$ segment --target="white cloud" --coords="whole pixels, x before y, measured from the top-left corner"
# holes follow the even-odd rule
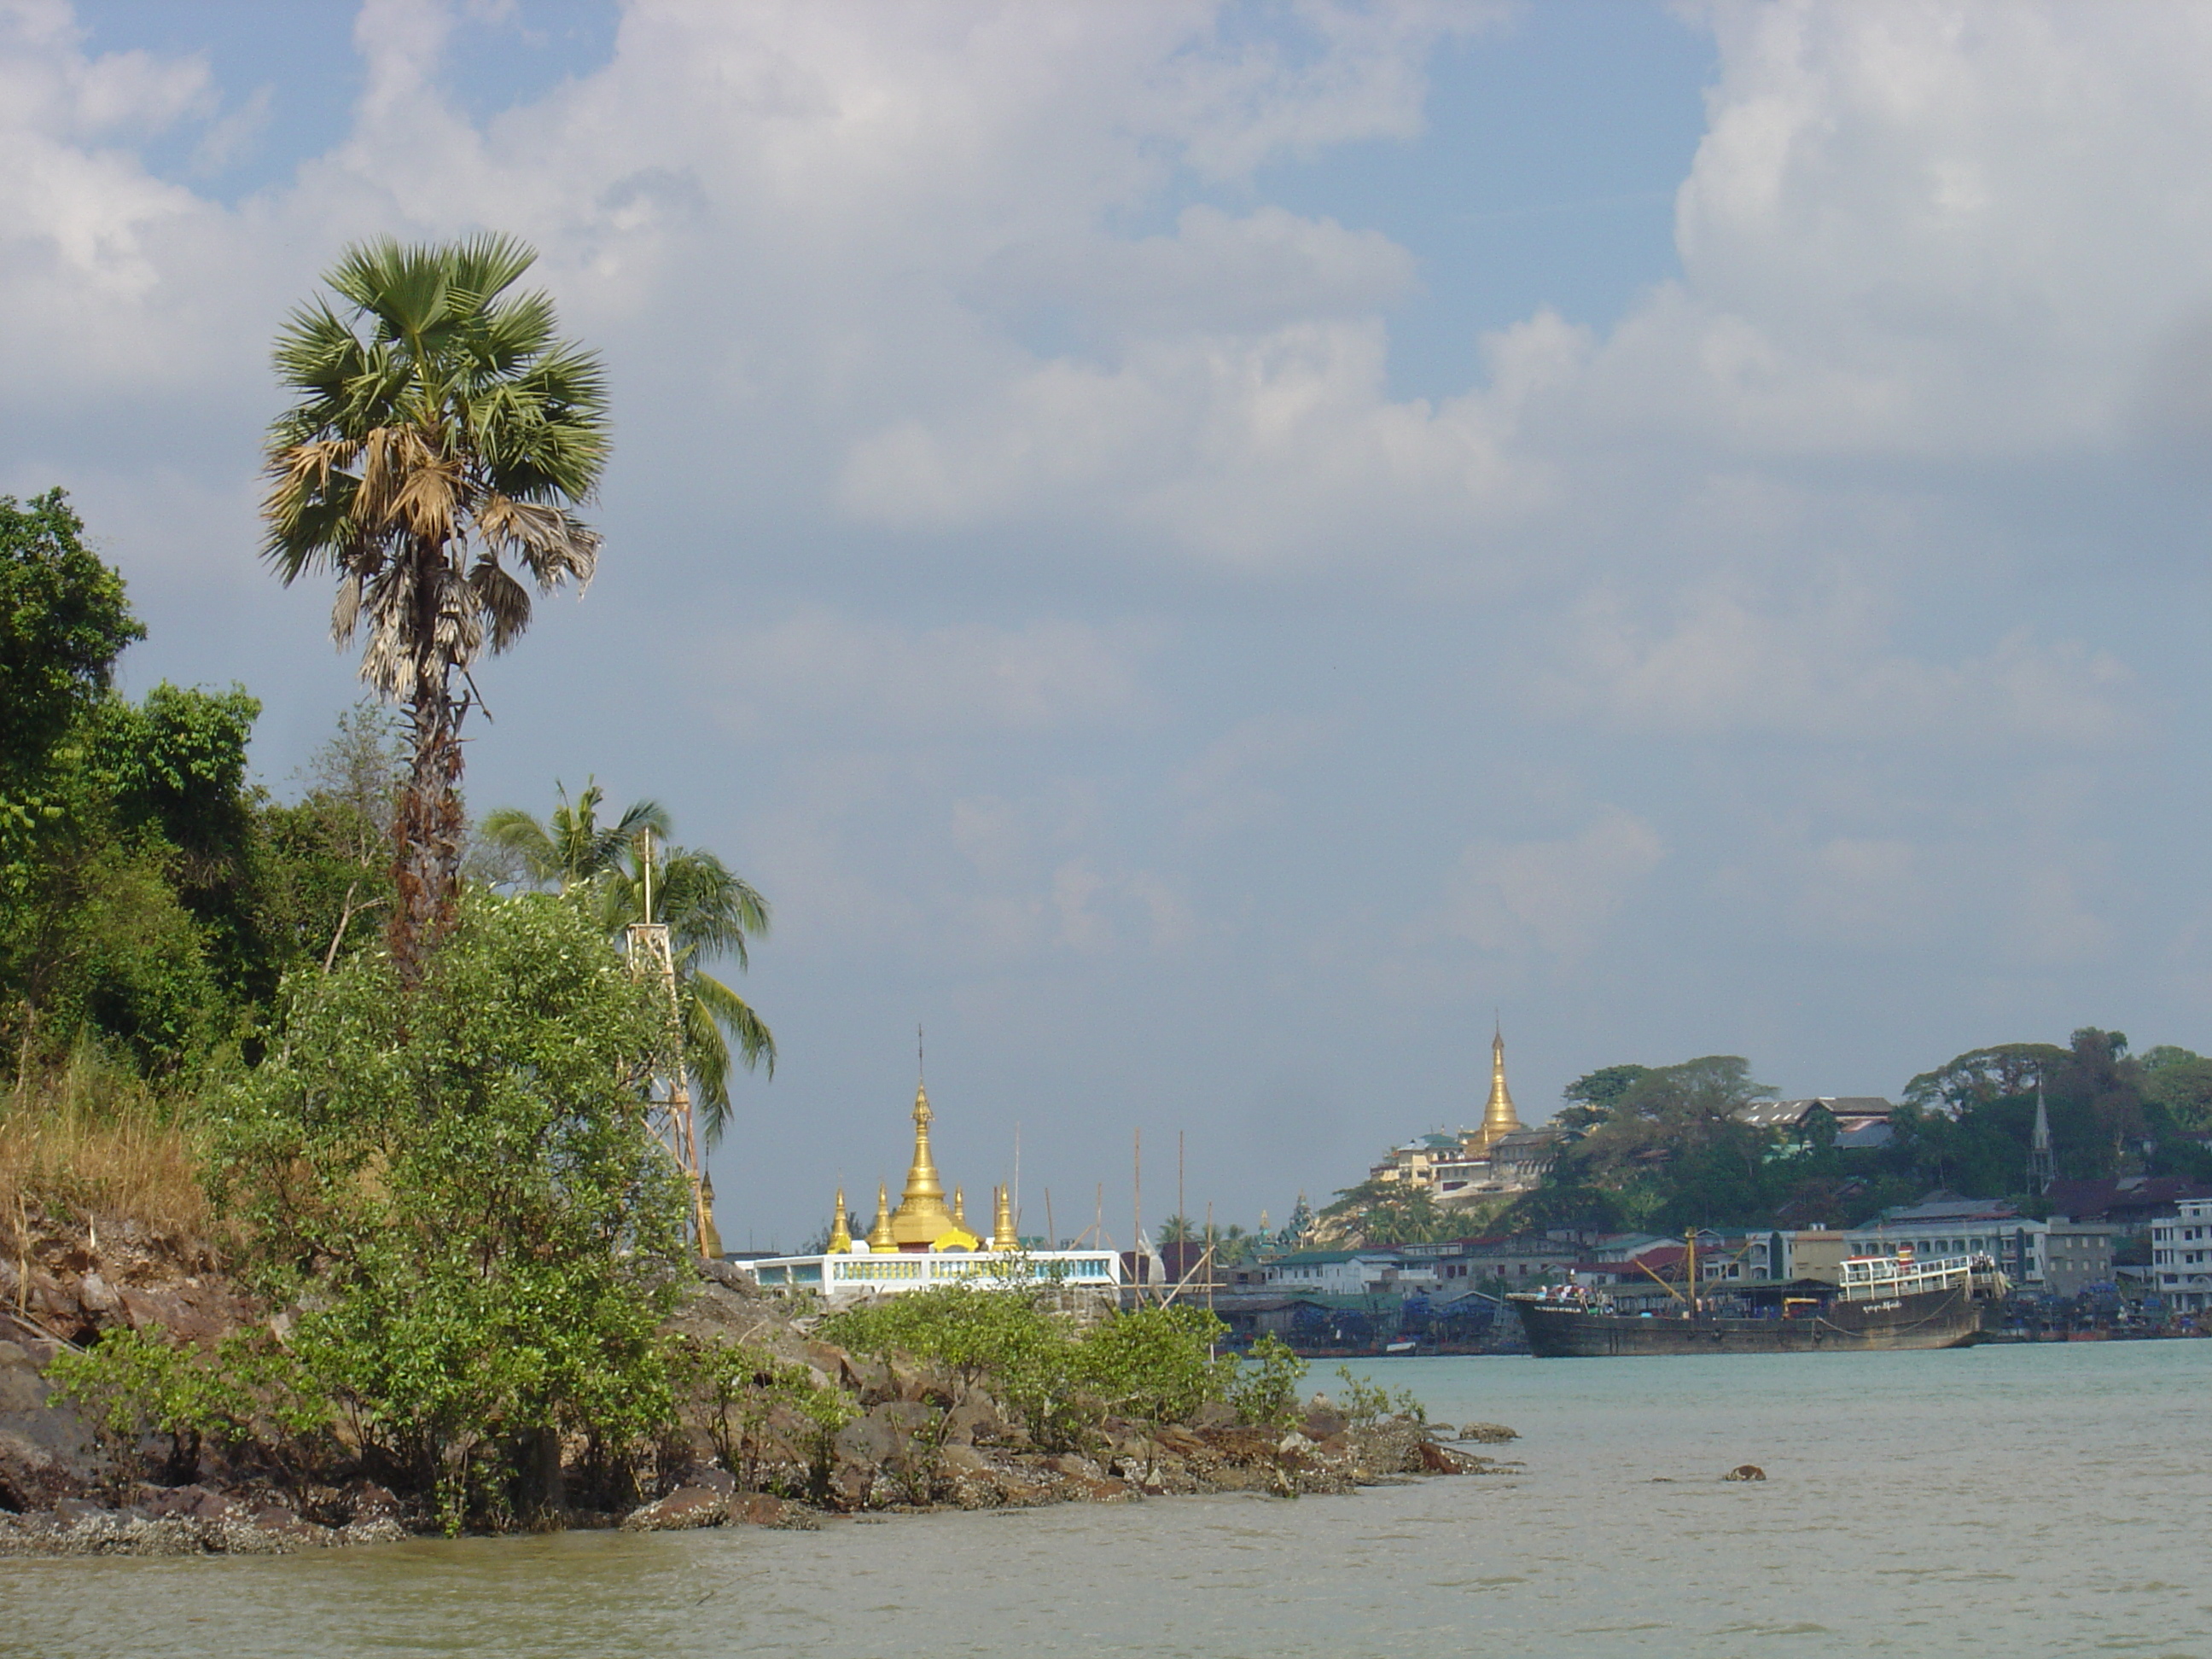
[[[1036,732],[1140,718],[1150,706],[1137,666],[1156,642],[1143,631],[1046,618],[1012,629],[972,623],[914,629],[809,605],[767,627],[715,635],[702,650],[698,672],[723,722],[750,735],[789,735],[795,726],[942,737],[988,731]]]
[[[1717,34],[1723,69],[1708,98],[1708,131],[1677,203],[1677,239],[1685,275],[1611,342],[1593,394],[1627,419],[1696,430],[1752,453],[1876,453],[1951,458],[2025,453],[2116,441],[2158,336],[2212,295],[2212,212],[2192,160],[2212,139],[2212,108],[2201,92],[2212,57],[2212,14],[2189,5],[2080,6],[2058,0],[1990,5],[1869,0],[1850,4],[1726,3],[1701,9]]]
[[[1617,591],[1600,591],[1580,604],[1554,661],[1534,684],[1532,701],[1537,709],[1589,718],[1620,730],[1714,738],[1768,732],[1821,740],[1973,749],[2029,745],[2100,746],[2133,738],[2140,728],[2135,676],[2116,658],[2069,641],[2043,642],[2029,629],[2013,629],[1985,653],[1947,664],[1929,663],[1894,651],[1866,593],[1835,590],[1777,615],[1728,592],[1711,590],[1683,597],[1657,626],[1633,617]]]
[[[1466,848],[1447,882],[1443,929],[1487,952],[1520,955],[1532,949],[1565,963],[1581,957],[1593,946],[1632,889],[1659,866],[1666,853],[1659,836],[1647,822],[1618,807],[1607,807],[1584,829],[1571,836],[1508,842],[1480,840]]]

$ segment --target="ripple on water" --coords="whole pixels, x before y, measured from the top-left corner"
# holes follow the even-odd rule
[[[973,1656],[1422,1656],[1470,1650],[1544,1659],[1866,1654],[1914,1658],[2105,1651],[2207,1659],[2212,1620],[2201,1590],[2145,1569],[2196,1559],[2197,1518],[2212,1508],[2212,1452],[2177,1427],[2177,1408],[2212,1384],[2212,1342],[2022,1346],[1949,1353],[1565,1362],[1466,1358],[1385,1362],[1374,1373],[1423,1396],[1437,1417],[1511,1423],[1527,1467],[1511,1480],[1448,1480],[1293,1503],[1243,1495],[1003,1515],[945,1515],[806,1534],[748,1531],[444,1542],[271,1560],[10,1562],[0,1577],[0,1655],[8,1659],[501,1655],[858,1659],[910,1651],[915,1629]],[[1767,1469],[1767,1483],[1722,1484],[1719,1474],[1746,1461]]]

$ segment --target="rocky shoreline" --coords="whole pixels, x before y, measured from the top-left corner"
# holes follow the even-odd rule
[[[1463,1432],[1405,1416],[1356,1420],[1317,1395],[1285,1426],[1254,1426],[1218,1401],[1200,1407],[1186,1423],[1147,1423],[1109,1417],[1079,1451],[1039,1446],[982,1384],[925,1366],[863,1357],[812,1338],[810,1320],[718,1264],[708,1264],[673,1322],[674,1334],[698,1344],[737,1343],[806,1370],[816,1386],[842,1396],[849,1419],[828,1433],[781,1404],[755,1414],[735,1437],[695,1401],[645,1477],[644,1501],[621,1511],[562,1507],[519,1522],[516,1530],[618,1528],[640,1533],[737,1524],[811,1530],[829,1522],[948,1510],[996,1510],[1221,1492],[1322,1496],[1431,1476],[1492,1474],[1517,1468],[1468,1448],[1516,1437],[1498,1425],[1468,1425]],[[101,1443],[76,1411],[53,1397],[45,1369],[68,1342],[115,1325],[203,1340],[255,1316],[216,1273],[189,1286],[117,1286],[88,1261],[78,1271],[42,1272],[27,1302],[40,1318],[9,1313],[0,1323],[0,1557],[262,1555],[388,1542],[436,1532],[428,1508],[363,1478],[337,1486],[284,1478],[251,1447],[206,1452],[190,1482],[169,1486],[125,1478],[130,1457]]]

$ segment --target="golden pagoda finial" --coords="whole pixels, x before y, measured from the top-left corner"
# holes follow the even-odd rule
[[[989,1248],[994,1251],[1013,1251],[1020,1247],[1012,1217],[1010,1188],[1001,1185],[994,1188],[994,1217]]]
[[[826,1248],[828,1252],[833,1254],[850,1253],[852,1242],[844,1191],[841,1185],[836,1190],[833,1221]]]
[[[1502,1027],[1494,1030],[1492,1083],[1482,1123],[1474,1138],[1472,1149],[1478,1156],[1487,1153],[1502,1138],[1522,1129],[1507,1085]]]
[[[926,1091],[926,1082],[919,1078],[913,1115],[915,1129],[915,1150],[900,1203],[891,1218],[891,1229],[897,1245],[902,1249],[925,1249],[955,1225],[932,1154],[928,1128],[934,1117]],[[918,1071],[921,1064],[921,1037],[918,1027]]]
[[[896,1253],[899,1247],[893,1231],[891,1211],[888,1200],[887,1184],[879,1182],[878,1205],[875,1221],[867,1236],[867,1242],[871,1253]]]
[[[952,1218],[955,1225],[964,1228],[966,1224],[964,1212],[964,1192],[962,1187],[956,1184],[952,1206]]]

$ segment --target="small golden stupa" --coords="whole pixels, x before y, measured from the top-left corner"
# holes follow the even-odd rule
[[[844,1254],[852,1252],[853,1243],[845,1198],[844,1189],[841,1186],[836,1191],[833,1220],[826,1248],[830,1254]]]
[[[879,1183],[878,1204],[875,1220],[866,1238],[870,1251],[875,1253],[896,1253],[899,1248],[893,1233],[891,1213],[889,1203],[886,1185]]]

